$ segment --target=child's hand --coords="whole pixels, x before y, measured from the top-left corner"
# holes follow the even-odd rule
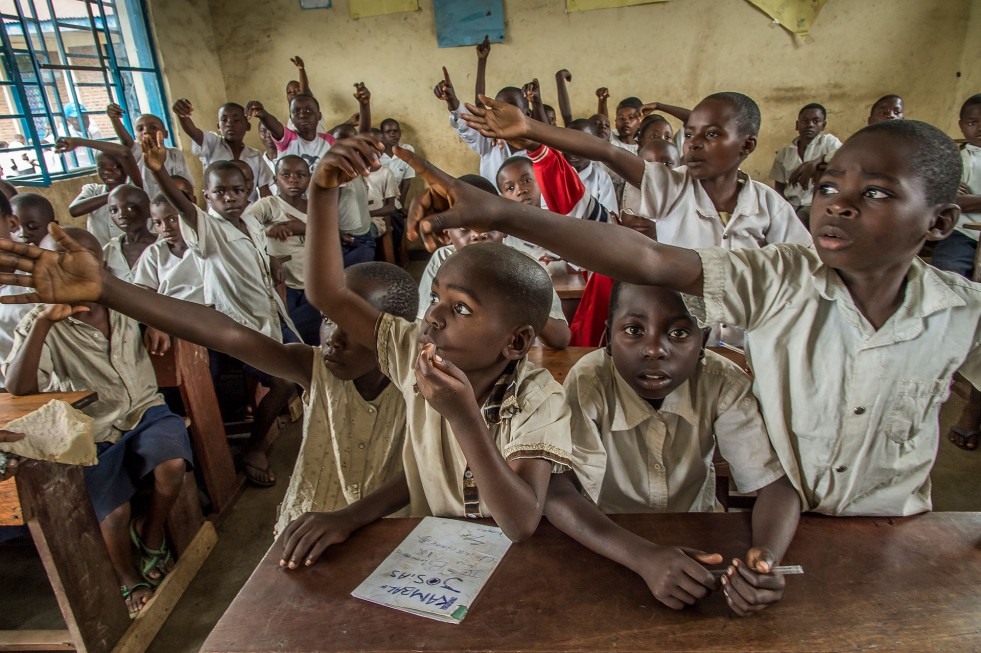
[[[55,144],[55,152],[59,153],[72,152],[77,146],[76,139],[69,137],[59,137]]]
[[[491,138],[502,138],[508,141],[527,138],[528,126],[533,119],[529,118],[516,107],[510,104],[500,102],[486,96],[479,96],[485,107],[480,108],[467,104],[467,109],[472,113],[460,115],[466,122],[484,136]]]
[[[348,539],[355,528],[341,511],[325,513],[305,513],[288,525],[283,534],[284,548],[283,555],[280,561],[280,566],[290,569],[297,569],[300,565],[309,566],[313,565],[328,546],[343,542]]]
[[[557,71],[555,75],[557,81],[561,79],[568,83],[572,81],[572,77],[571,72],[566,69],[562,69]]]
[[[407,234],[412,241],[421,238],[427,250],[431,252],[440,246],[450,243],[446,230],[465,226],[491,230],[490,223],[502,204],[507,208],[512,203],[490,196],[486,192],[454,179],[414,153],[397,146],[393,150],[396,156],[407,162],[417,174],[427,182],[427,188],[413,199],[409,206]]]
[[[595,90],[596,95],[599,100],[608,100],[610,95],[607,87],[601,87]]]
[[[372,170],[376,170],[380,167],[379,153],[384,151],[384,146],[364,134],[350,139],[344,139],[335,143],[319,162],[311,180],[312,184],[324,189],[332,189],[350,181],[359,175],[368,176]]]
[[[816,183],[823,171],[827,166],[819,159],[803,163],[791,172],[788,178],[788,185],[798,185],[806,190],[812,182]]]
[[[434,89],[434,93],[437,98],[445,102],[453,110],[459,106],[459,101],[456,95],[446,67],[442,67],[443,75],[443,80],[437,83]]]
[[[481,43],[476,46],[478,60],[483,60],[487,58],[491,49],[491,45],[489,39],[489,35],[485,35],[484,39]]]
[[[366,87],[362,81],[354,84],[356,91],[354,95],[355,99],[363,106],[369,104],[371,95],[370,91]]]
[[[344,123],[354,127],[358,127],[360,120],[360,112],[352,114],[353,115]]]
[[[293,63],[298,70],[304,70],[305,68],[304,62],[301,57],[297,55],[298,56],[291,57],[290,61]]]
[[[267,237],[281,241],[285,241],[292,235],[292,231],[288,223],[283,222],[274,224],[267,228],[266,233]]]
[[[67,304],[49,304],[39,315],[40,318],[52,323],[57,323],[75,315],[90,311],[90,307],[80,306],[74,306]]]
[[[968,195],[972,194],[969,188],[964,183],[960,183],[958,188],[957,195]]]
[[[149,134],[145,135],[141,143],[141,148],[145,165],[152,171],[158,171],[162,170],[166,161],[167,152],[164,141],[164,132],[156,132],[156,138]]]
[[[522,90],[525,97],[529,105],[529,108],[538,106],[541,102],[541,98],[540,87],[538,79],[534,78],[531,82],[523,85]]]
[[[65,251],[57,252],[18,242],[0,239],[0,269],[21,271],[27,274],[0,273],[0,283],[35,289],[27,294],[3,296],[0,301],[5,304],[39,303],[54,304],[68,304],[98,301],[101,293],[103,268],[100,260],[71,237],[57,223],[51,223],[48,231]]]
[[[109,103],[106,109],[106,113],[109,118],[114,120],[121,119],[125,112],[117,103]]]
[[[169,335],[157,329],[148,326],[144,336],[144,343],[145,347],[150,354],[158,356],[162,356],[171,349],[171,339]]]
[[[262,119],[267,114],[262,103],[253,99],[246,104],[246,114],[248,118]]]
[[[353,246],[355,242],[353,235],[349,234],[342,233],[339,235],[342,246]]]
[[[190,101],[184,97],[175,102],[172,108],[175,114],[180,118],[190,118],[193,111],[193,107]]]
[[[721,579],[724,594],[730,608],[739,616],[746,616],[764,609],[770,604],[778,602],[782,597],[785,586],[784,575],[767,573],[776,565],[775,555],[766,547],[754,547],[749,550],[746,557],[746,562],[736,559]]]
[[[658,109],[658,105],[655,101],[650,103],[646,103],[642,105],[641,110],[642,115],[646,116],[657,111]]]
[[[716,553],[708,553],[685,547],[674,547],[660,546],[652,543],[648,554],[637,564],[636,571],[641,575],[656,598],[665,605],[674,609],[681,609],[706,596],[717,587],[717,581],[702,564],[718,564],[722,562],[722,556]]]
[[[416,385],[419,392],[432,407],[451,423],[458,419],[479,413],[472,387],[465,374],[454,365],[437,354],[435,345],[429,343],[421,347],[415,366]]]

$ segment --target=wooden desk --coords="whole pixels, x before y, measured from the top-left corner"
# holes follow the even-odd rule
[[[551,276],[552,283],[557,295],[559,296],[566,319],[570,324],[577,309],[585,288],[586,282],[581,274],[557,274]]]
[[[0,495],[5,506],[16,500],[21,510],[16,514],[0,513],[0,524],[27,523],[67,626],[65,630],[29,631],[0,631],[0,650],[75,650],[90,653],[145,650],[218,540],[213,525],[202,518],[193,473],[188,473],[167,525],[167,535],[178,558],[176,565],[135,620],[130,621],[85,484],[82,467],[38,461],[24,460],[18,467],[17,476],[0,483]],[[47,393],[20,397],[0,393],[0,424],[24,415],[53,399],[61,399],[81,408],[96,399],[95,392]]]
[[[543,368],[547,369],[558,383],[562,383],[571,367],[583,356],[595,350],[591,347],[571,347],[561,350],[556,350],[536,345],[528,352],[528,360]]]
[[[750,618],[732,617],[720,592],[684,611],[674,611],[657,603],[639,576],[585,549],[544,521],[535,537],[513,546],[461,625],[444,624],[354,599],[349,593],[385,558],[418,521],[405,519],[382,519],[331,550],[312,568],[288,573],[278,567],[280,544],[272,547],[201,648],[208,653],[275,651],[458,651],[462,650],[637,651],[815,651],[876,649],[918,651],[966,651],[981,648],[981,513],[937,513],[899,519],[803,517],[785,562],[804,565],[805,575],[788,577],[784,601]],[[730,556],[744,554],[749,542],[749,513],[618,515],[614,519],[629,529],[664,543],[688,545]]]

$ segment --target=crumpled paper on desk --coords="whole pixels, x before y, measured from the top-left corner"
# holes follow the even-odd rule
[[[97,464],[97,454],[93,431],[94,419],[62,400],[51,400],[40,408],[3,426],[3,429],[18,433],[24,433],[27,437],[16,442],[0,443],[0,451],[17,455],[25,458],[67,464],[90,466]]]

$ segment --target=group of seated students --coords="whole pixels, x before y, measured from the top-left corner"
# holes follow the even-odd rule
[[[981,386],[981,287],[969,281],[978,234],[964,226],[981,219],[981,94],[961,107],[962,146],[929,124],[905,119],[898,95],[875,102],[866,127],[842,142],[825,133],[826,109],[808,103],[797,117],[798,136],[773,162],[775,189],[749,178],[739,167],[756,146],[762,118],[754,100],[736,92],[713,93],[690,109],[628,98],[618,103],[611,132],[606,89],[598,89],[598,113],[574,120],[568,97],[569,70],[556,73],[562,128],[536,81],[483,95],[490,44],[479,45],[475,103],[460,103],[446,68],[433,93],[446,104],[452,129],[480,156],[480,174],[453,179],[400,143],[400,123],[388,118],[372,130],[369,91],[355,84],[359,114],[328,132],[298,56],[299,81],[287,84],[290,120],[284,125],[257,101],[221,105],[216,133],[197,128],[190,100],[177,100],[173,110],[201,160],[207,211],[197,205],[182,154],[163,145],[167,134],[159,116],[140,116],[130,137],[114,104],[107,109],[122,143],[61,138],[57,149],[93,148],[103,185],[85,185],[69,211],[89,215],[88,230],[58,227],[50,202],[30,193],[0,201],[0,250],[7,390],[16,394],[90,388],[100,399],[85,411],[94,417],[100,464],[86,469],[86,480],[128,608],[135,616],[173,565],[162,527],[192,460],[186,430],[157,391],[148,355],[164,352],[172,335],[240,364],[270,389],[258,406],[242,460],[249,479],[259,486],[277,482],[267,457],[275,419],[297,387],[304,398],[303,442],[275,528],[287,570],[314,565],[326,548],[385,515],[491,518],[515,542],[533,536],[543,516],[578,542],[640,574],[658,601],[678,609],[720,589],[735,614],[748,615],[782,598],[785,580],[771,570],[785,555],[803,510],[830,515],[909,515],[931,510],[929,473],[937,454],[938,415],[955,373]],[[650,542],[614,524],[607,513],[715,511],[715,450],[727,461],[739,492],[755,493],[750,548],[716,579],[709,568],[725,563],[719,554]],[[419,286],[402,267],[375,261],[375,236],[384,229],[422,240],[433,255]],[[536,340],[559,349],[571,343],[600,347],[577,362],[562,385],[526,359]],[[570,330],[549,278],[553,270],[588,274],[586,290]],[[712,341],[744,348],[753,374],[705,347]],[[129,502],[138,485],[153,485],[148,513],[134,516]],[[925,264],[918,256],[927,241],[953,274]],[[265,152],[243,144],[255,119]],[[408,181],[417,174],[426,184],[409,205]],[[677,131],[659,111],[683,122]]]

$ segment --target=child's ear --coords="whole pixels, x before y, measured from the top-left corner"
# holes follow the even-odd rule
[[[959,219],[961,213],[961,209],[957,204],[951,203],[941,204],[935,207],[932,221],[928,229],[926,239],[928,241],[937,241],[942,240],[951,234]]]
[[[711,330],[707,328],[702,329],[702,341],[699,359],[704,358],[706,348],[707,348]]]
[[[752,153],[756,149],[758,142],[758,136],[749,136],[745,138],[743,145],[741,149],[741,154],[745,157]]]
[[[512,333],[511,337],[505,346],[503,354],[507,360],[517,360],[524,357],[534,344],[536,336],[534,329],[529,325],[525,325],[515,329]]]

